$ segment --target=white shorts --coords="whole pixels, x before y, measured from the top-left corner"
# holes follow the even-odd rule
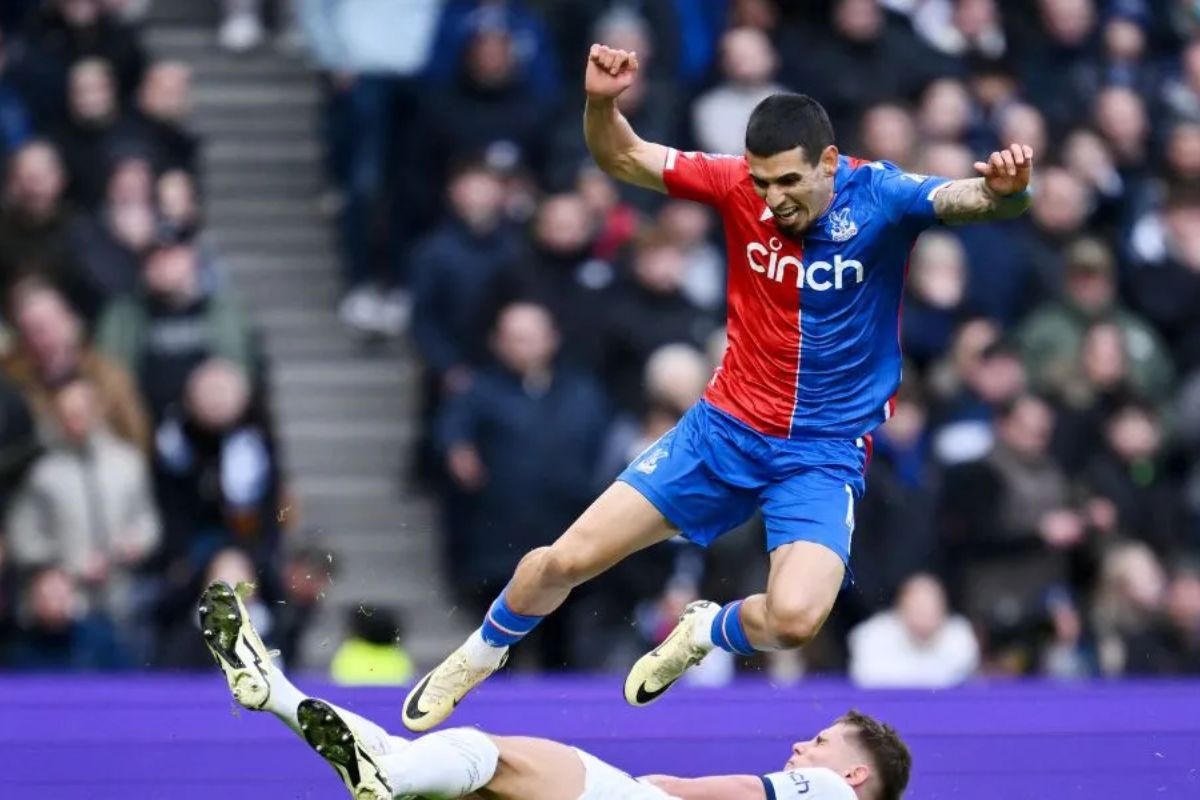
[[[575,748],[585,767],[585,790],[578,800],[676,800],[658,788],[636,780],[628,774],[586,752]]]

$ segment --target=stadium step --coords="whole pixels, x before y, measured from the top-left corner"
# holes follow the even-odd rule
[[[193,72],[193,120],[205,144],[202,158],[206,222],[225,274],[262,335],[270,363],[271,396],[293,504],[279,512],[329,544],[337,573],[304,646],[303,668],[322,671],[343,635],[350,609],[388,606],[408,618],[410,652],[423,668],[444,656],[476,622],[455,614],[440,578],[437,505],[407,485],[422,383],[409,346],[402,342],[366,343],[347,332],[336,317],[341,284],[334,222],[321,207],[325,184],[319,136],[323,90],[307,59],[270,48],[234,57],[215,46],[217,3],[194,0],[155,0],[148,19],[147,44],[156,54],[188,63]]]

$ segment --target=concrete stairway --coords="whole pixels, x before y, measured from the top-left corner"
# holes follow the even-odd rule
[[[332,222],[320,214],[319,86],[303,59],[266,48],[252,56],[234,57],[214,46],[214,3],[207,0],[158,0],[147,23],[146,40],[155,56],[183,60],[194,70],[194,128],[205,137],[203,171],[208,228],[238,294],[263,331],[273,363],[272,388],[286,465],[298,507],[280,511],[299,518],[302,529],[316,529],[334,557],[335,581],[305,646],[304,667],[323,669],[342,636],[347,608],[389,606],[407,617],[408,648],[421,665],[437,660],[458,642],[468,621],[456,619],[443,597],[436,548],[435,509],[428,499],[408,492],[404,473],[415,433],[417,374],[412,356],[402,343],[368,349],[343,330],[335,315],[338,292],[338,268]]]

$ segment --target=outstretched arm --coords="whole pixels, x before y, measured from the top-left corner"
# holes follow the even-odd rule
[[[938,189],[933,197],[934,210],[939,220],[948,224],[961,224],[973,222],[1010,219],[1021,215],[1029,207],[1031,198],[1028,189],[1032,171],[1033,155],[1031,147],[1013,144],[1010,148],[992,153],[987,162],[977,162],[974,167],[984,177],[951,181]]]
[[[756,776],[746,775],[718,776],[687,779],[656,775],[646,777],[641,780],[652,784],[678,800],[766,800],[767,796],[762,779]]]
[[[668,151],[663,145],[647,142],[639,137],[617,106],[616,98],[632,84],[638,69],[636,53],[609,48],[598,44],[591,47],[585,74],[585,88],[587,95],[584,118],[584,134],[588,148],[599,167],[615,179],[660,192],[666,191],[662,175]]]

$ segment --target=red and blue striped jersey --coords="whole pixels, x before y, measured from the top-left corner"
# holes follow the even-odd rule
[[[728,258],[728,348],[704,398],[762,433],[779,437],[863,437],[889,417],[901,376],[899,329],[903,289],[910,250],[920,232],[937,222],[931,197],[948,179],[905,173],[889,162],[869,162],[840,156],[831,205],[798,240],[782,234],[765,202],[755,193],[745,158],[669,150],[662,178],[670,195],[712,205],[722,217]]]

